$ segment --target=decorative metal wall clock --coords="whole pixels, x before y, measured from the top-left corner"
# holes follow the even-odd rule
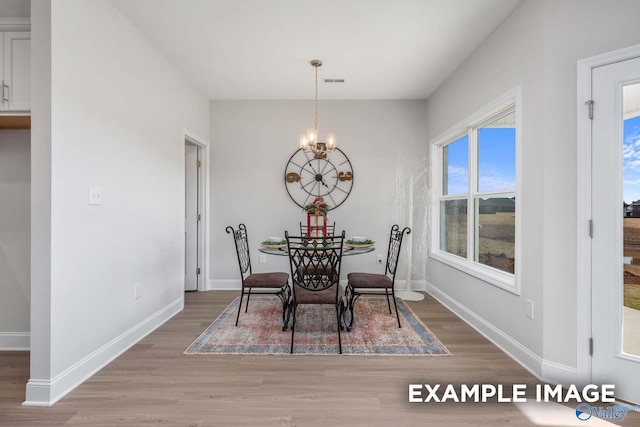
[[[341,149],[335,148],[329,157],[319,157],[302,149],[298,149],[291,157],[286,165],[284,177],[286,190],[293,201],[302,208],[313,201],[317,197],[323,197],[325,202],[329,205],[329,210],[334,209],[342,204],[347,198],[352,190],[354,177],[351,162]]]

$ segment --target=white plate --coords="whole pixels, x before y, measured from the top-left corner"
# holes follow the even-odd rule
[[[265,244],[261,244],[261,247],[273,249],[277,249],[286,247],[287,246],[286,244],[270,245]]]
[[[369,244],[356,244],[344,243],[345,246],[352,248],[364,248],[373,247],[374,245],[373,243]]]

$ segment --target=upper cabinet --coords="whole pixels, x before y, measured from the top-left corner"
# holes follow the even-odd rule
[[[0,113],[15,112],[20,112],[25,113],[30,111],[30,78],[31,74],[30,65],[30,32],[0,32],[0,72],[2,101],[0,105]]]

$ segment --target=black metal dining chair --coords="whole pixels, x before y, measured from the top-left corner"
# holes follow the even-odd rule
[[[291,329],[291,348],[289,352],[293,353],[298,307],[302,305],[321,304],[334,306],[336,313],[336,324],[338,335],[338,343],[339,353],[342,353],[341,338],[341,320],[344,308],[342,297],[342,288],[339,283],[340,271],[342,256],[342,250],[345,232],[338,236],[328,236],[316,239],[305,236],[291,236],[286,232],[287,247],[291,269],[292,285],[292,295],[289,312],[292,320]]]
[[[307,225],[300,222],[300,233],[302,236],[315,237],[323,237],[321,236],[309,236],[308,226]],[[335,222],[327,224],[326,228],[326,232],[328,236],[333,236],[335,233]]]
[[[247,295],[245,314],[248,310],[249,302],[251,294],[270,294],[275,295],[281,300],[283,307],[282,311],[283,327],[284,331],[286,328],[286,316],[290,301],[291,291],[288,282],[289,274],[284,272],[252,273],[250,254],[246,225],[240,223],[236,229],[229,225],[225,229],[227,233],[233,234],[240,271],[242,286],[239,306],[235,324],[237,327],[242,305],[243,297]]]
[[[397,318],[399,329],[401,326],[394,290],[395,280],[399,258],[400,251],[404,234],[411,234],[411,230],[408,226],[401,230],[397,224],[392,226],[390,233],[387,258],[384,273],[380,274],[361,272],[352,272],[347,275],[348,283],[345,290],[346,309],[344,319],[347,330],[350,330],[354,319],[354,305],[358,298],[362,296],[375,295],[386,295],[389,311],[391,315],[390,295],[392,297]]]

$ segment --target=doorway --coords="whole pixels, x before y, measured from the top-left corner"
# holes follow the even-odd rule
[[[640,383],[629,378],[640,378],[640,264],[640,120],[640,98],[640,57],[594,68],[592,72],[592,98],[597,110],[592,119],[592,213],[594,228],[592,244],[592,334],[594,345],[592,361],[592,377],[594,382],[616,384],[616,397],[632,402],[640,402]]]
[[[207,217],[208,198],[207,186],[208,168],[206,160],[208,156],[208,143],[194,135],[185,131],[184,138],[184,265],[184,291],[191,291],[206,290],[206,280],[208,268],[207,258],[208,260]]]
[[[0,116],[0,351],[19,350],[28,351],[30,347],[31,279],[30,261],[31,233],[31,134],[28,124],[29,116]],[[19,126],[23,119],[27,123],[27,127]]]
[[[201,218],[198,198],[200,183],[199,175],[200,161],[200,148],[186,139],[185,144],[185,254],[185,291],[196,291],[199,287],[199,278],[201,271],[199,263],[199,229]]]

